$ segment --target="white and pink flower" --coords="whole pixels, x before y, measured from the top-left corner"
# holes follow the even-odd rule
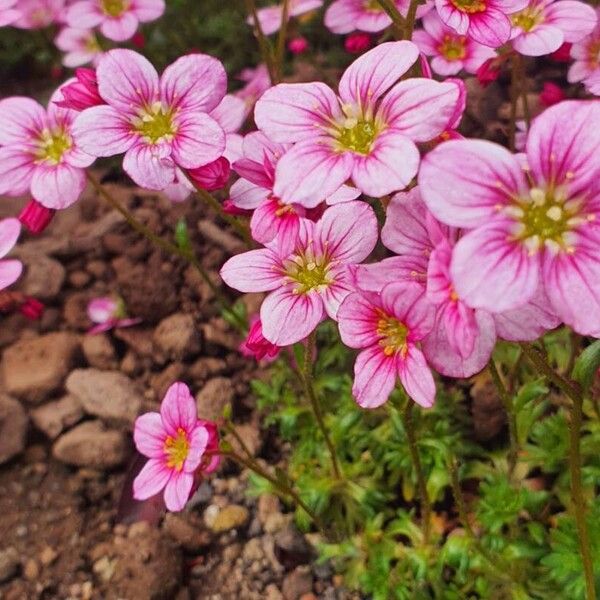
[[[283,4],[276,5],[258,9],[257,14],[258,20],[262,31],[264,35],[270,35],[278,31],[281,27],[283,19]],[[318,9],[323,5],[323,0],[288,0],[288,18],[297,17]],[[255,21],[251,15],[247,22],[252,25]]]
[[[69,68],[79,67],[88,63],[97,64],[102,52],[96,36],[93,30],[82,29],[78,29],[70,27],[64,27],[59,33],[55,39],[55,44],[61,51],[65,53],[62,60],[63,65]]]
[[[597,24],[593,31],[576,43],[571,46],[570,55],[574,60],[568,71],[568,82],[573,83],[581,81],[585,82],[590,79],[596,78],[600,78],[600,8],[596,9]]]

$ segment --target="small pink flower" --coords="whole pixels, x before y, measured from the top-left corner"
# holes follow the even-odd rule
[[[85,68],[77,68],[75,71],[75,79],[59,88],[63,99],[55,99],[55,104],[60,107],[77,111],[81,111],[89,107],[105,104],[104,100],[99,96],[96,74],[93,69]]]
[[[433,326],[435,310],[426,298],[422,286],[409,282],[387,284],[379,294],[354,292],[342,302],[338,314],[340,335],[345,345],[362,350],[355,361],[353,394],[359,405],[365,408],[376,408],[386,401],[399,379],[408,395],[421,406],[431,407],[435,400],[435,384],[432,373],[418,344],[429,332]]]
[[[140,23],[154,21],[162,15],[165,9],[165,0],[78,0],[68,7],[66,15],[67,23],[70,27],[88,29],[99,27],[101,32],[105,37],[114,41],[120,42],[130,39],[135,33]]]
[[[54,209],[49,209],[33,199],[28,202],[19,215],[19,220],[28,230],[31,234],[38,234],[45,230],[54,216],[56,212]]]
[[[88,304],[87,309],[87,314],[91,321],[98,324],[87,332],[92,335],[110,330],[114,328],[124,328],[136,325],[141,323],[142,319],[138,318],[128,318],[123,300],[121,298],[103,297],[93,298]]]
[[[472,307],[495,312],[502,312],[525,306],[541,288],[549,299],[552,310],[566,323],[582,335],[600,336],[600,289],[595,283],[600,280],[600,210],[597,200],[597,187],[600,170],[600,139],[592,124],[600,121],[600,105],[595,101],[565,101],[546,110],[531,124],[526,143],[526,162],[496,144],[478,140],[458,140],[441,144],[425,157],[419,176],[421,192],[430,211],[443,223],[468,230],[454,247],[450,270],[457,294]]]
[[[19,312],[28,319],[32,321],[39,320],[43,314],[45,307],[43,303],[32,297],[26,297],[22,304],[19,307]]]
[[[225,98],[226,76],[222,63],[206,55],[194,54],[181,57],[166,69],[160,78],[152,65],[141,55],[131,50],[117,49],[105,53],[96,71],[99,93],[106,105],[92,107],[79,114],[74,125],[74,132],[82,148],[94,156],[111,156],[125,152],[123,168],[137,184],[148,189],[163,190],[175,181],[176,168],[193,169],[212,162],[221,156],[225,148],[225,132],[209,113]]]
[[[78,199],[86,184],[84,168],[92,164],[95,158],[84,152],[73,134],[73,124],[76,112],[57,106],[56,101],[63,96],[61,87],[52,96],[46,110],[32,99],[24,97],[13,97],[0,101],[0,194],[17,196],[30,192],[34,199],[49,209],[65,209]]]
[[[348,35],[345,39],[344,44],[345,50],[351,54],[360,54],[372,47],[372,40],[370,34],[358,32]]]
[[[278,31],[281,27],[283,16],[283,4],[276,5],[263,8],[257,10],[257,15],[261,29],[264,35],[270,35]],[[289,0],[288,5],[288,17],[297,17],[320,8],[323,4],[323,0]],[[249,17],[247,21],[251,26],[254,22],[253,17]]]
[[[431,68],[437,74],[445,77],[458,74],[463,69],[468,72],[474,74],[482,65],[486,61],[496,56],[495,51],[489,47],[479,44],[468,37],[457,33],[442,22],[436,11],[427,14],[422,21],[424,29],[415,31],[412,38],[419,48],[425,55],[433,57],[431,61]]]
[[[9,25],[13,23],[18,20],[21,16],[21,14],[17,7],[17,0],[0,0],[0,27]]]
[[[64,12],[65,4],[65,0],[18,0],[18,7],[19,17],[12,24],[13,26],[24,29],[41,29],[46,27],[55,22],[59,22],[61,16]]]
[[[266,90],[270,88],[272,84],[270,78],[267,66],[264,64],[260,64],[254,69],[249,68],[245,69],[239,74],[238,79],[245,82],[245,86],[241,89],[235,92],[235,96],[243,100],[246,106],[246,116],[251,111],[256,102]]]
[[[521,54],[531,56],[539,56],[551,53],[559,49],[564,42],[577,42],[581,40],[593,30],[597,21],[596,14],[593,8],[576,0],[530,0],[527,6],[518,12],[510,15],[513,26],[511,37],[513,47]]]
[[[285,203],[295,202],[310,207],[334,193],[350,178],[358,189],[369,196],[380,197],[405,187],[417,173],[420,157],[415,142],[430,141],[442,132],[452,113],[458,94],[457,86],[421,78],[413,78],[397,83],[398,79],[418,60],[419,50],[412,42],[402,41],[381,44],[355,60],[345,72],[340,80],[338,96],[323,82],[280,84],[268,90],[256,104],[255,120],[260,130],[277,143],[295,143],[276,164],[274,194]]]
[[[213,191],[221,189],[225,187],[229,179],[231,169],[229,161],[225,157],[221,157],[214,161],[206,165],[193,169],[188,170],[188,176],[201,188],[208,191]]]
[[[381,6],[377,0],[334,0],[326,11],[324,21],[326,27],[335,34],[346,34],[357,30],[362,32],[375,33],[382,31],[392,24],[392,20]],[[406,0],[395,0],[396,7],[403,16],[407,15],[410,2]],[[431,9],[431,3],[427,2],[417,8],[417,17],[421,17]]]
[[[592,32],[584,38],[573,44],[570,50],[570,56],[575,60],[568,70],[568,81],[571,83],[583,81],[595,75],[600,75],[600,8],[596,8],[596,14],[598,21],[596,26]]]
[[[497,49],[509,40],[511,33],[511,23],[508,15],[516,12],[527,6],[528,0],[435,0],[436,8],[442,21],[461,35],[468,36],[476,42]]]
[[[263,361],[271,362],[279,355],[281,348],[271,343],[263,336],[262,329],[262,323],[257,314],[251,320],[251,325],[246,338],[240,346],[240,351],[244,356],[253,358],[258,361]]]
[[[4,289],[16,281],[22,273],[23,266],[20,260],[13,259],[4,259],[16,243],[20,234],[21,228],[21,224],[17,219],[11,218],[0,220],[0,258],[5,260],[0,260],[0,290]]]
[[[95,34],[92,30],[64,27],[55,39],[55,44],[60,50],[66,53],[63,57],[62,61],[63,65],[69,68],[77,67],[91,62],[96,63],[101,55],[102,51]]]
[[[317,223],[303,219],[296,239],[286,236],[280,236],[265,248],[251,251],[230,258],[221,269],[221,277],[230,287],[245,292],[271,292],[263,302],[260,313],[264,337],[270,342],[278,346],[287,346],[302,340],[314,330],[326,315],[335,320],[339,304],[351,290],[348,267],[365,259],[373,249],[377,240],[377,221],[372,208],[364,202],[348,202],[328,208]]]
[[[291,53],[297,55],[304,53],[309,47],[308,41],[305,37],[301,36],[297,36],[290,40],[287,45],[288,48]]]
[[[166,507],[169,511],[179,511],[183,509],[191,494],[194,483],[194,475],[197,471],[212,472],[218,464],[218,456],[205,457],[205,453],[218,451],[218,436],[215,424],[198,419],[196,403],[185,383],[177,382],[170,386],[161,404],[160,413],[154,412],[146,413],[137,418],[134,428],[134,440],[137,450],[149,459],[133,482],[134,498],[138,500],[145,500],[157,494],[164,489],[164,499]]]
[[[558,85],[552,82],[544,82],[542,90],[539,96],[540,102],[546,107],[551,106],[565,100],[566,96],[564,90]]]

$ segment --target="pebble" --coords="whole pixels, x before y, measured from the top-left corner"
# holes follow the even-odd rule
[[[25,447],[28,424],[28,418],[26,413],[20,402],[4,394],[0,394],[0,465],[6,462],[23,451]]]
[[[71,395],[67,395],[59,400],[47,403],[35,409],[30,412],[31,418],[36,428],[43,432],[47,437],[53,440],[66,429],[74,425],[83,418],[84,412],[78,399]]]
[[[209,526],[214,533],[221,533],[242,527],[246,524],[249,518],[249,512],[247,508],[239,505],[230,505],[220,510],[212,522]]]
[[[299,600],[305,594],[312,593],[313,577],[309,566],[301,566],[285,576],[282,586],[282,591],[284,600]]]
[[[0,583],[6,582],[13,578],[17,574],[20,564],[19,555],[17,551],[14,547],[9,547],[3,550],[0,550]]]

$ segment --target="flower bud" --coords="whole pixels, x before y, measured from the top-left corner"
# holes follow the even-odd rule
[[[44,206],[32,198],[22,210],[18,218],[22,225],[26,227],[31,234],[40,234],[48,225],[57,211]]]
[[[564,42],[557,50],[549,55],[550,58],[556,62],[570,62],[571,58],[570,54],[572,45],[572,43]]]
[[[292,39],[288,42],[288,48],[290,52],[296,55],[302,54],[308,49],[309,45],[307,39],[301,36],[299,36]]]
[[[499,62],[496,57],[494,57],[485,61],[479,68],[476,73],[477,78],[480,84],[484,87],[497,80],[500,74]]]
[[[87,68],[78,68],[75,72],[77,80],[67,85],[62,87],[61,91],[64,99],[56,102],[57,105],[64,108],[80,111],[90,107],[105,104],[104,100],[99,95],[95,70]]]
[[[222,157],[206,165],[186,171],[188,175],[198,187],[207,191],[213,191],[224,188],[230,176],[230,163],[226,158]]]
[[[281,348],[273,344],[265,339],[262,333],[262,324],[260,319],[256,315],[252,320],[250,328],[246,338],[239,348],[241,353],[247,357],[253,357],[258,361],[263,360],[272,361],[279,355]]]
[[[352,54],[359,54],[367,50],[371,47],[372,43],[370,35],[366,33],[362,32],[356,32],[347,36],[345,40],[344,45],[346,51]]]
[[[544,82],[542,90],[539,96],[540,101],[545,107],[549,107],[560,102],[566,98],[565,94],[562,88],[556,84],[552,82]]]
[[[45,307],[43,303],[36,299],[32,297],[27,297],[24,302],[20,305],[19,309],[20,313],[30,320],[38,320],[42,315],[44,311]]]

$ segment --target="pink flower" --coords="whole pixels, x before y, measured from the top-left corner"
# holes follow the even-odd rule
[[[436,12],[430,12],[422,19],[424,29],[413,33],[413,41],[425,55],[433,57],[431,61],[431,67],[434,72],[444,77],[458,74],[463,69],[468,72],[474,74],[486,60],[495,57],[496,53],[493,49],[478,43],[466,36],[458,34],[452,29],[444,25]]]
[[[79,0],[71,5],[67,10],[66,16],[67,24],[71,27],[83,29],[91,29],[99,26],[101,32],[105,37],[114,41],[120,42],[130,39],[135,33],[140,23],[154,21],[162,15],[165,9],[165,0]]]
[[[265,91],[272,86],[267,66],[264,64],[260,64],[254,69],[249,68],[245,69],[239,74],[238,78],[246,84],[244,87],[236,92],[235,96],[243,100],[246,105],[246,115],[249,113],[256,102],[262,95]]]
[[[55,39],[56,46],[62,51],[66,53],[62,60],[63,65],[69,68],[77,67],[91,62],[96,63],[100,57],[102,53],[101,49],[95,34],[92,30],[64,27]]]
[[[369,49],[372,45],[372,40],[370,35],[366,33],[357,32],[351,34],[347,36],[344,42],[344,46],[346,51],[352,54],[360,54],[365,51]]]
[[[60,91],[63,99],[55,100],[55,104],[60,107],[80,111],[90,107],[105,104],[104,100],[99,95],[96,74],[93,69],[85,68],[79,68],[75,70],[75,78],[61,87]]]
[[[0,259],[3,259],[10,251],[16,243],[20,234],[21,228],[20,222],[16,219],[12,218],[7,218],[0,221]],[[13,259],[0,260],[0,291],[9,286],[17,280],[21,274],[23,266],[20,260]]]
[[[290,40],[287,45],[289,51],[293,54],[298,55],[304,53],[309,47],[309,42],[305,37],[301,36],[297,36]]]
[[[457,130],[459,126],[466,107],[467,95],[466,87],[462,79],[454,78],[448,78],[444,81],[448,83],[453,83],[458,87],[459,93],[454,110],[444,130],[435,141],[439,143],[452,139],[462,139],[463,137]]]
[[[377,240],[377,221],[372,208],[364,202],[347,202],[327,209],[316,224],[303,218],[296,240],[286,236],[280,236],[266,248],[250,251],[233,257],[227,261],[221,270],[221,276],[228,285],[243,292],[271,291],[263,303],[260,312],[264,338],[278,346],[285,346],[298,342],[311,333],[327,314],[335,320],[339,304],[351,290],[348,267],[365,259],[373,249]]]
[[[362,350],[355,361],[353,394],[359,405],[365,408],[376,408],[386,401],[399,379],[408,395],[421,406],[431,407],[435,400],[435,384],[432,373],[418,344],[429,332],[433,326],[434,310],[426,298],[422,286],[408,281],[385,285],[380,294],[353,292],[342,302],[338,314],[340,335],[345,345]]]
[[[19,16],[17,20],[12,23],[15,27],[25,29],[39,29],[44,28],[58,21],[64,10],[65,4],[65,0],[18,0],[18,8]]]
[[[142,56],[131,50],[116,49],[105,53],[96,72],[100,97],[108,104],[89,108],[78,115],[74,127],[74,132],[82,148],[95,156],[111,156],[125,152],[123,168],[139,186],[160,191],[175,181],[176,168],[191,169],[211,163],[222,155],[225,148],[225,134],[222,128],[209,114],[224,98],[226,86],[226,76],[222,63],[206,55],[192,54],[180,58],[166,69],[160,78],[152,65]]]
[[[94,158],[82,150],[73,133],[73,122],[77,113],[57,106],[56,101],[63,96],[60,87],[52,96],[46,110],[35,101],[25,97],[13,97],[0,101],[0,194],[17,196],[30,192],[35,200],[49,209],[65,209],[78,199],[86,184],[84,168],[92,164]]]
[[[454,247],[450,270],[457,294],[472,307],[495,312],[502,312],[521,307],[531,300],[541,286],[556,314],[576,331],[584,335],[600,336],[600,289],[596,284],[600,277],[600,241],[598,193],[598,177],[600,173],[600,140],[591,124],[600,122],[600,105],[595,102],[565,101],[548,109],[534,121],[527,137],[525,171],[522,160],[495,144],[484,141],[466,140],[450,141],[437,147],[424,159],[419,178],[421,192],[430,211],[443,223],[468,230]]]
[[[240,346],[240,351],[244,356],[253,358],[258,361],[263,361],[271,362],[279,355],[281,348],[271,343],[263,336],[262,329],[262,323],[257,314],[251,320],[251,325],[246,338]]]
[[[18,0],[0,0],[0,27],[12,24],[14,22],[20,18],[21,14],[16,6]]]
[[[479,43],[497,49],[509,40],[511,33],[511,24],[508,15],[524,8],[529,0],[435,0],[436,8],[442,21],[461,35],[465,35]]]
[[[511,19],[513,26],[511,37],[513,46],[519,53],[530,56],[539,56],[551,53],[559,49],[564,42],[577,42],[581,40],[593,30],[597,21],[594,9],[576,0],[530,0],[529,4],[518,12],[511,15]]]
[[[32,198],[25,206],[20,213],[18,218],[22,225],[26,227],[31,234],[38,234],[45,230],[54,216],[56,212],[54,209],[47,208]]]
[[[193,169],[188,170],[189,177],[201,188],[208,191],[213,191],[221,189],[226,186],[229,179],[230,171],[230,163],[226,158],[222,157],[206,165]]]
[[[283,17],[283,4],[279,4],[271,6],[257,10],[257,14],[260,26],[264,35],[271,35],[280,29]],[[323,0],[289,0],[288,5],[288,17],[296,17],[320,8],[323,4]],[[251,15],[247,21],[251,25],[255,22]]]
[[[371,33],[376,33],[384,30],[392,24],[392,20],[381,6],[377,0],[334,0],[326,11],[324,21],[327,28],[335,34],[346,34],[356,30]],[[396,0],[395,5],[402,15],[406,16],[410,3],[406,0]],[[430,2],[418,7],[417,14],[418,18],[422,16],[432,8]]]
[[[564,90],[558,85],[552,82],[544,82],[542,90],[539,96],[540,102],[546,107],[551,106],[565,100],[566,96]]]
[[[575,60],[568,70],[568,81],[572,83],[586,80],[596,74],[600,74],[600,8],[596,8],[597,24],[593,31],[576,43],[573,44],[570,51],[570,56]]]
[[[88,304],[87,309],[87,314],[91,321],[98,324],[88,331],[89,334],[95,334],[107,331],[116,328],[123,328],[132,326],[140,323],[143,320],[139,318],[128,318],[123,300],[121,298],[103,297],[93,298]]]
[[[324,82],[280,84],[268,90],[256,104],[255,120],[259,128],[276,143],[295,143],[279,161],[276,168],[274,194],[285,203],[295,202],[310,207],[334,193],[349,179],[365,194],[376,197],[404,188],[416,174],[420,158],[415,142],[430,141],[442,132],[452,113],[458,94],[457,86],[421,78],[415,78],[395,83],[418,60],[418,49],[412,42],[402,41],[381,44],[360,57],[347,69],[340,80],[338,97]]]
[[[208,472],[214,470],[219,460],[215,457],[204,457],[207,451],[213,452],[218,449],[216,428],[215,424],[198,419],[197,414],[196,403],[185,383],[177,382],[170,386],[161,404],[160,413],[152,412],[144,414],[137,418],[134,427],[134,440],[137,450],[149,459],[133,482],[134,498],[138,500],[145,500],[157,494],[164,489],[164,499],[167,510],[178,511],[183,509],[191,494],[194,483],[194,475],[198,470]]]

